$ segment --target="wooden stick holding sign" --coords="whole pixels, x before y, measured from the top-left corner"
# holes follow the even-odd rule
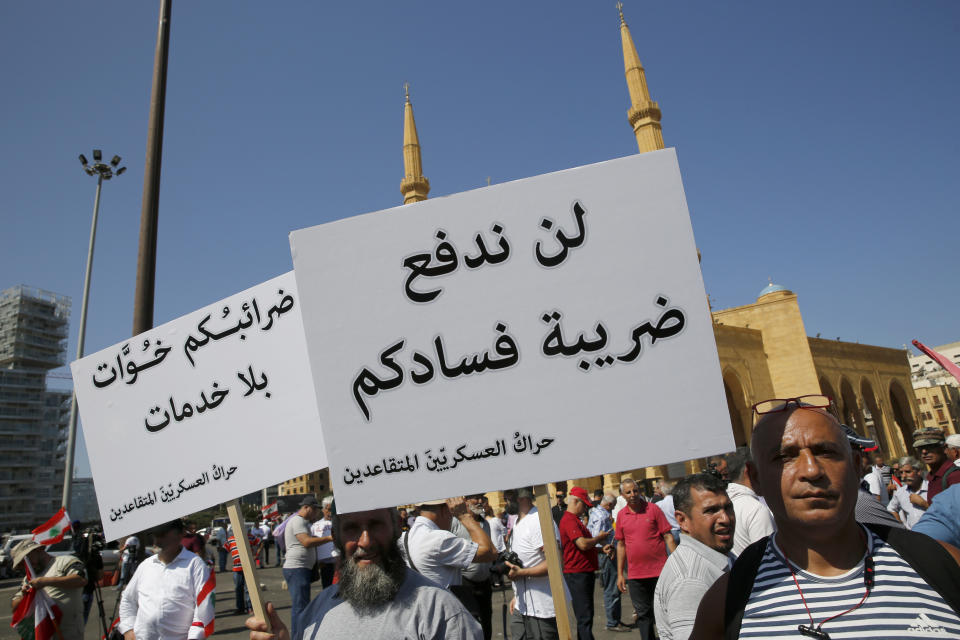
[[[554,526],[549,500],[549,495],[546,485],[536,485],[534,488],[535,504],[538,513],[547,565],[549,582],[554,604],[559,640],[572,640],[571,628],[564,581],[562,564],[558,546],[555,541]]]
[[[254,616],[259,619],[267,622],[268,632],[272,630],[255,572],[253,557],[244,526],[244,522],[238,500],[234,499],[227,503],[227,511],[239,554],[245,582],[249,594]]]

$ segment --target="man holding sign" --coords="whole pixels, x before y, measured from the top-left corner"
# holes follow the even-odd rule
[[[400,533],[398,522],[392,507],[339,515],[333,506],[333,539],[342,559],[339,583],[324,591],[308,605],[299,618],[298,627],[303,630],[291,636],[270,602],[266,607],[274,633],[267,633],[266,623],[253,617],[246,621],[251,640],[389,640],[400,637],[428,640],[482,640],[482,629],[452,594],[405,566],[397,545]]]

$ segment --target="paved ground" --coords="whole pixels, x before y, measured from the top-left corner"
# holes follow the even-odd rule
[[[248,632],[243,625],[246,615],[231,615],[235,607],[232,577],[231,573],[219,573],[216,594],[216,629],[214,637],[224,640],[247,640]],[[264,597],[275,604],[285,622],[289,622],[290,597],[288,592],[282,588],[282,577],[280,568],[269,567],[257,571],[259,582],[265,586]],[[15,639],[16,635],[10,627],[10,611],[7,604],[18,584],[15,580],[0,581],[0,639]],[[602,596],[598,579],[595,595],[594,635],[599,639],[621,638],[639,634],[634,630],[630,634],[605,631]],[[495,591],[493,598],[493,638],[506,638],[503,631],[502,617],[503,603],[508,603],[512,593],[508,587],[505,592]],[[99,640],[102,634],[97,616],[97,607],[95,604],[86,628],[84,640]],[[102,590],[104,605],[108,619],[114,610],[119,593],[111,588]],[[623,599],[625,620],[629,620],[632,610],[628,599],[625,595]],[[311,595],[317,595],[320,591],[318,582]],[[574,638],[577,631],[573,625]]]

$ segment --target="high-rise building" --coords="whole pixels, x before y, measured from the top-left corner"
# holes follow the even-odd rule
[[[71,298],[42,290],[21,285],[0,292],[0,531],[27,530],[43,523],[59,509],[63,482],[63,461],[71,398],[70,392],[47,390],[46,373],[65,364]]]

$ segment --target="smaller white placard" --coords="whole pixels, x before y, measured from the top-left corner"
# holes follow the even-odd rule
[[[109,541],[327,466],[305,345],[299,298],[292,271],[70,364],[105,535]]]

